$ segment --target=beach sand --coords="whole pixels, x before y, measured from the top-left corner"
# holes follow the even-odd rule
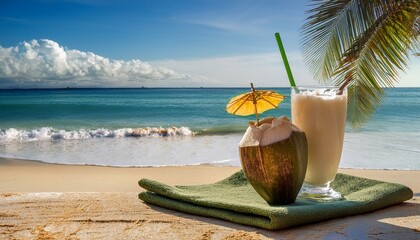
[[[366,214],[336,219],[280,231],[269,231],[216,219],[196,216],[145,204],[136,196],[142,189],[136,184],[140,178],[149,178],[172,185],[193,185],[217,182],[240,169],[239,167],[223,167],[206,165],[174,167],[150,167],[126,168],[48,164],[40,162],[0,158],[0,239],[320,239],[363,239],[367,238],[382,239],[420,239],[420,171],[369,170],[340,169],[341,173],[404,184],[415,192],[414,198],[401,204]]]

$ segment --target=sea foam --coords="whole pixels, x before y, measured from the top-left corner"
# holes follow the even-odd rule
[[[30,142],[37,141],[60,140],[86,139],[95,138],[112,138],[135,137],[160,137],[183,136],[191,136],[195,134],[187,127],[171,127],[167,128],[157,127],[135,128],[130,128],[108,129],[105,128],[91,129],[65,130],[61,129],[55,129],[51,127],[43,127],[30,130],[12,128],[4,129],[0,129],[0,143],[13,142]]]

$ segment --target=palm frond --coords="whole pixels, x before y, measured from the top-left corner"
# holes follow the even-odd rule
[[[420,39],[419,40],[420,34],[420,13],[418,13],[416,21],[414,26],[414,30],[416,33],[417,37],[416,42],[417,40],[417,48],[415,49],[416,53],[413,55],[418,56],[420,56],[420,44],[418,43]]]
[[[356,129],[360,127],[369,120],[374,113],[376,108],[380,106],[385,96],[383,88],[392,87],[398,80],[398,70],[403,70],[407,67],[407,63],[410,51],[418,47],[418,32],[416,26],[418,22],[420,5],[419,1],[365,0],[335,0],[331,1],[316,1],[315,9],[308,11],[314,15],[308,17],[308,21],[303,27],[302,37],[303,52],[308,65],[318,79],[325,81],[331,79],[335,85],[349,84],[348,118]]]

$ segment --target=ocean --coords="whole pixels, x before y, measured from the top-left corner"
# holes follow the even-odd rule
[[[0,90],[0,157],[7,157],[42,161],[50,163],[116,166],[122,167],[135,166],[164,166],[210,164],[240,166],[238,151],[238,144],[247,126],[248,122],[254,120],[254,116],[244,117],[228,114],[225,110],[226,105],[232,97],[250,90],[247,88],[141,88],[139,89],[42,89],[20,90]],[[386,102],[379,108],[373,119],[360,130],[355,130],[347,123],[343,152],[340,167],[345,168],[380,169],[399,169],[420,170],[420,88],[395,88],[387,90]],[[270,88],[286,96],[279,109],[269,110],[260,116],[290,116],[290,88]]]

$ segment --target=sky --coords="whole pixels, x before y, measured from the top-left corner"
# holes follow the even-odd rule
[[[288,87],[289,83],[274,36],[275,31],[280,33],[287,53],[294,77],[298,85],[313,85],[318,84],[305,66],[300,49],[300,29],[308,15],[304,12],[309,9],[309,0],[184,0],[180,1],[168,0],[31,0],[0,0],[0,88],[26,88],[41,87],[46,88],[79,87],[247,87],[251,81],[257,87]],[[407,87],[420,85],[420,58],[412,58],[410,64],[410,69],[401,75],[401,81],[397,86]]]

